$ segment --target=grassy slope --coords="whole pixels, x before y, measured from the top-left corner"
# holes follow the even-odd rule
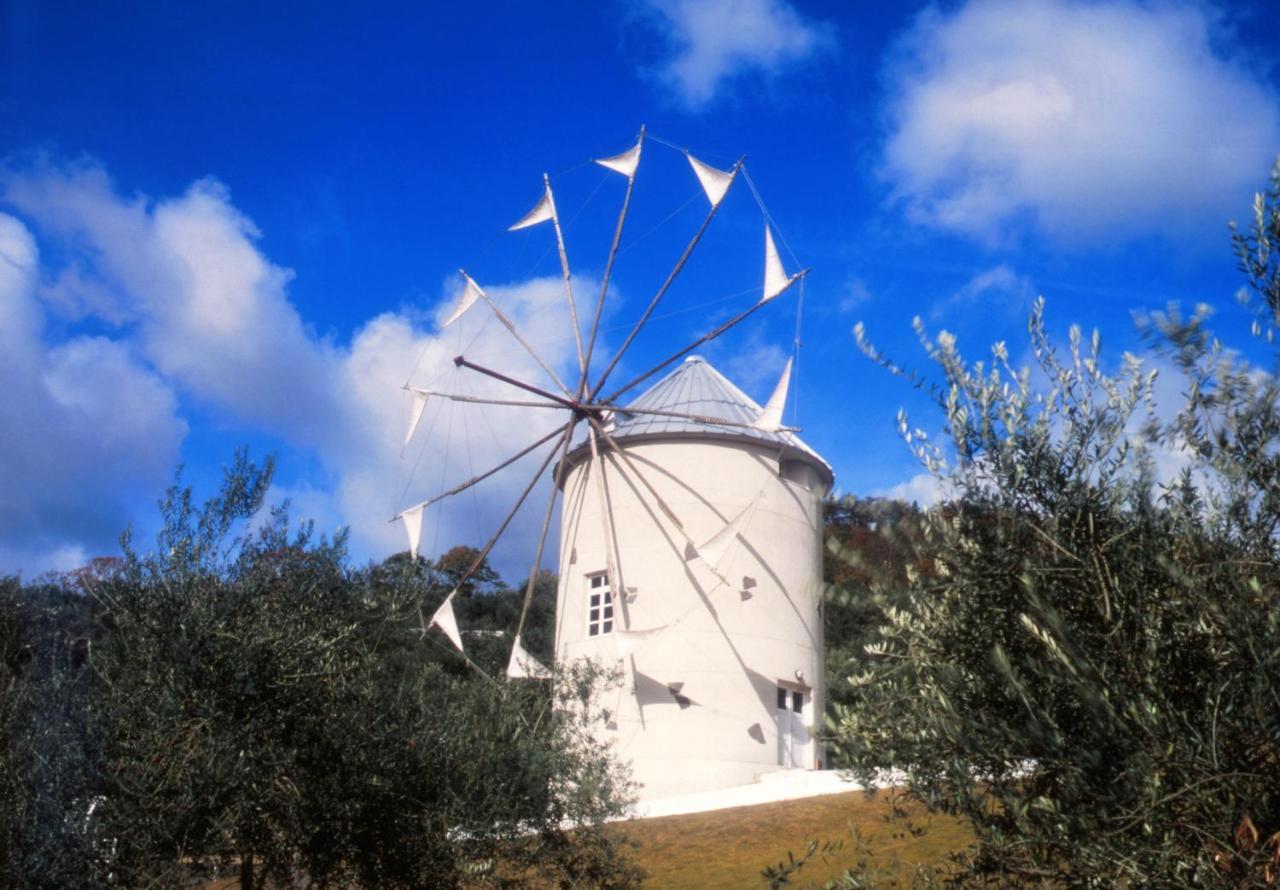
[[[967,847],[972,837],[961,823],[942,817],[915,816],[911,821],[918,827],[928,827],[924,835],[912,838],[901,821],[889,821],[890,807],[885,793],[869,796],[861,791],[683,816],[672,816],[628,823],[620,827],[636,846],[633,859],[649,873],[648,886],[655,888],[729,888],[765,886],[760,874],[764,866],[785,861],[789,850],[800,857],[812,839],[843,841],[845,846],[824,861],[811,861],[796,877],[796,884],[821,883],[838,875],[864,856],[875,867],[895,869],[898,874],[909,874],[914,863],[941,863],[950,852]],[[860,854],[850,832],[850,824],[857,829],[872,855]]]

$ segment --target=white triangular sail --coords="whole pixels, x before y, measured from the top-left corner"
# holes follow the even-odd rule
[[[706,563],[715,569],[719,569],[720,564],[725,557],[731,545],[746,526],[759,500],[759,494],[749,504],[721,530],[704,544],[697,548],[698,555]]]
[[[406,530],[411,556],[416,559],[418,555],[424,504],[418,504],[400,513],[398,518],[402,520]]]
[[[765,236],[765,269],[763,294],[760,302],[767,302],[782,293],[796,281],[798,276],[788,276],[779,257],[769,226],[766,223]]]
[[[418,389],[410,389],[412,397],[408,427],[403,440],[401,455],[403,457],[404,451],[409,444],[419,424],[428,400],[428,394]]]
[[[686,156],[704,191],[713,208],[720,203],[732,182],[736,173],[728,173],[712,167],[698,160],[686,152]]]
[[[508,231],[515,231],[525,228],[553,219],[555,215],[555,208],[554,201],[549,183],[545,187],[544,194],[535,207],[519,220],[510,226]]]
[[[651,639],[665,631],[668,626],[664,625],[658,627],[641,630],[627,630],[615,629],[614,633],[617,657],[621,659],[633,654],[641,648]]]
[[[642,142],[638,141],[633,147],[617,155],[606,158],[596,159],[595,163],[601,166],[614,171],[630,178],[634,177],[640,158],[642,147]]]
[[[756,429],[771,432],[776,432],[782,427],[783,413],[787,398],[792,366],[792,359],[788,358],[778,382],[770,398],[752,425]]]
[[[448,327],[466,312],[477,300],[484,296],[484,292],[476,282],[463,270],[459,270],[465,282],[463,294],[455,308],[448,318],[444,321],[442,327]]]
[[[514,641],[510,658],[506,670],[507,677],[514,679],[546,679],[552,676],[551,671],[530,655],[523,647],[519,635]]]
[[[456,587],[445,599],[432,616],[429,625],[439,627],[459,651],[465,653],[455,614],[452,607],[452,601],[457,591]]]

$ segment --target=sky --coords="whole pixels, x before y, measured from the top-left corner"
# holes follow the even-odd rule
[[[787,419],[834,468],[840,492],[931,502],[939,492],[898,436],[895,415],[905,407],[914,426],[937,430],[941,420],[921,395],[862,356],[851,332],[860,320],[880,350],[927,372],[911,319],[956,336],[963,352],[981,358],[997,340],[1026,358],[1026,308],[1043,295],[1052,330],[1100,328],[1109,361],[1140,347],[1133,312],[1206,302],[1226,335],[1248,331],[1226,222],[1247,217],[1280,146],[1280,40],[1268,4],[1054,0],[882,4],[776,0],[617,0],[501,4],[171,3],[70,4],[53,0],[0,0],[0,572],[33,577],[118,552],[118,534],[131,527],[144,550],[155,537],[158,500],[176,475],[207,497],[239,446],[279,461],[271,497],[326,534],[347,526],[353,562],[380,559],[406,546],[395,512],[499,462],[552,428],[552,412],[431,400],[413,440],[402,449],[410,384],[456,393],[511,399],[505,385],[453,365],[455,354],[546,386],[546,375],[480,304],[444,330],[466,268],[561,376],[576,373],[576,355],[553,233],[546,224],[508,233],[551,178],[582,316],[590,318],[627,180],[589,162],[630,148],[643,124],[648,134],[601,326],[596,369],[617,349],[709,210],[682,151],[724,170],[745,154],[747,167],[613,378],[626,381],[759,298],[766,213],[789,272],[810,269],[805,280],[700,353],[762,404],[800,339]],[[537,467],[527,459],[424,516],[423,553],[485,541]],[[526,574],[546,493],[538,489],[494,553],[509,578]]]

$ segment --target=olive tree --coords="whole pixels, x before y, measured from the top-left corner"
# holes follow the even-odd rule
[[[1206,307],[1186,316],[1174,309],[1141,322],[1149,341],[1181,380],[1185,401],[1172,417],[1154,403],[1154,372],[1132,354],[1109,362],[1096,331],[1090,339],[1074,327],[1065,346],[1048,337],[1041,302],[1029,318],[1032,368],[1014,368],[1002,343],[987,360],[967,361],[946,332],[920,338],[937,370],[933,392],[946,422],[941,443],[900,419],[902,435],[948,496],[946,505],[926,513],[918,546],[928,571],[914,571],[905,595],[887,583],[875,585],[881,624],[864,657],[845,665],[854,700],[838,713],[834,744],[865,779],[888,762],[904,771],[910,796],[971,822],[978,842],[953,877],[966,884],[1000,886],[1265,886],[1280,878],[1280,388],[1274,368],[1252,364],[1212,335]],[[1258,197],[1253,225],[1233,240],[1249,285],[1241,298],[1257,308],[1254,351],[1271,341],[1279,310],[1276,247],[1280,246],[1280,165],[1266,194]],[[929,387],[860,337],[864,350],[886,368]]]

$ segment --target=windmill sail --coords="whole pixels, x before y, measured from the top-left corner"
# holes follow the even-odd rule
[[[779,257],[769,226],[766,222],[765,237],[765,249],[766,257],[763,293],[761,302],[767,302],[782,293],[794,283],[798,276],[788,276]]]
[[[606,158],[596,159],[595,163],[601,166],[614,171],[630,178],[634,177],[640,158],[643,143],[638,141],[633,147],[619,154]]]
[[[412,398],[409,421],[402,445],[401,458],[409,444],[419,424],[428,400],[427,394],[419,390],[411,389]]]
[[[458,650],[465,654],[455,614],[452,607],[452,600],[457,592],[456,587],[445,599],[432,616],[428,626],[435,626],[440,628]]]
[[[417,559],[419,546],[424,505],[421,503],[400,513],[399,517],[404,524],[408,538],[409,550],[413,558]]]
[[[484,296],[484,292],[476,282],[463,270],[458,270],[465,281],[463,293],[457,305],[451,314],[443,323],[442,327],[448,327],[464,314],[477,300]]]
[[[788,358],[778,382],[769,400],[752,425],[756,429],[771,432],[777,432],[782,426],[783,413],[787,398],[792,366],[792,359]]]
[[[535,659],[523,647],[518,635],[514,641],[510,658],[506,670],[507,677],[514,679],[546,679],[552,676],[551,671]]]
[[[554,201],[549,183],[547,183],[542,197],[532,210],[515,223],[508,227],[508,231],[514,231],[522,229],[553,219],[555,215],[555,208]]]
[[[713,208],[719,205],[737,173],[724,172],[699,161],[686,151],[686,156],[702,187]]]

